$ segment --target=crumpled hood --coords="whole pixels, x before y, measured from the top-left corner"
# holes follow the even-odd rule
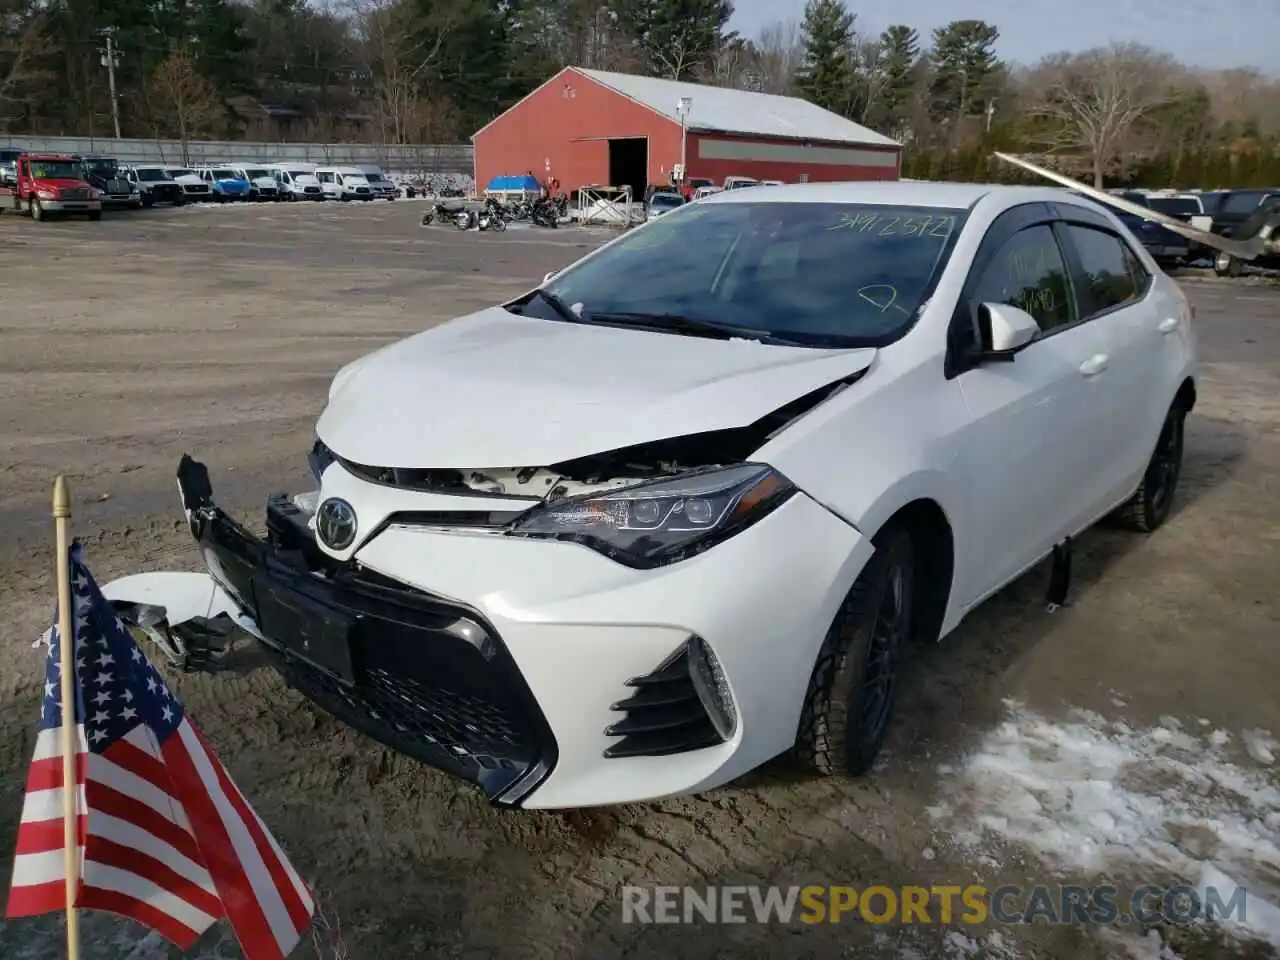
[[[363,465],[408,468],[483,468],[539,466],[664,438],[748,425],[796,398],[869,367],[876,349],[828,350],[764,345],[753,341],[728,341],[535,319],[492,307],[385,347],[340,371],[316,430],[320,439],[340,457]]]

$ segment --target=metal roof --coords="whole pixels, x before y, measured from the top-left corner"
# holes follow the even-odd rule
[[[900,147],[898,142],[803,99],[699,84],[574,67],[569,68],[678,123],[677,101],[690,97],[691,103],[686,124],[689,130],[812,141],[820,141],[865,146]]]

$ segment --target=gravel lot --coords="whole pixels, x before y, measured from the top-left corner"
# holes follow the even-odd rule
[[[1280,291],[1263,282],[1234,284],[1189,278],[1205,364],[1176,517],[1151,539],[1100,529],[1078,543],[1073,604],[1050,616],[1042,604],[1047,570],[1037,570],[989,602],[940,648],[920,651],[906,680],[899,723],[880,772],[857,783],[804,780],[781,762],[739,785],[694,799],[565,814],[496,812],[459,784],[345,730],[286,689],[246,645],[217,673],[172,678],[178,693],[246,794],[342,923],[343,954],[327,934],[318,955],[355,958],[858,957],[1128,957],[1142,931],[1088,932],[1075,928],[903,928],[866,925],[624,926],[618,888],[627,884],[825,883],[867,885],[1193,880],[1187,863],[1231,861],[1254,890],[1280,890],[1280,767],[1267,731],[1280,732]],[[148,569],[197,569],[197,557],[179,516],[173,472],[184,450],[209,463],[220,502],[256,522],[265,493],[306,484],[305,451],[330,378],[340,365],[384,343],[515,293],[596,245],[603,232],[515,230],[497,236],[418,226],[421,203],[150,210],[93,224],[0,218],[0,611],[0,872],[7,876],[40,694],[42,654],[30,645],[46,626],[53,600],[49,488],[55,473],[67,472],[75,501],[75,526],[99,581]],[[1075,833],[1045,843],[1045,827],[1067,831],[1071,815],[1042,813],[1082,769],[1108,779],[1167,841],[1155,857],[1149,836],[1125,836],[1106,862],[1082,858]],[[141,960],[179,955],[133,925],[98,914],[83,918],[86,959]],[[59,918],[0,923],[0,956],[17,960],[62,957]],[[1275,951],[1201,929],[1161,929],[1157,934],[1183,958],[1266,957]],[[1015,759],[1051,772],[1038,792],[1041,819],[1000,806],[1019,787]],[[192,956],[239,957],[225,930],[215,927]],[[1163,762],[1167,748],[1198,758],[1175,767]],[[965,765],[974,754],[1002,762]]]

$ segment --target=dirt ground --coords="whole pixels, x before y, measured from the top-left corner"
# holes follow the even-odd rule
[[[1080,709],[1120,730],[1223,730],[1233,744],[1264,744],[1224,755],[1236,778],[1253,784],[1260,876],[1280,889],[1280,773],[1263,735],[1280,727],[1280,290],[1266,284],[1191,279],[1204,366],[1176,516],[1150,539],[1100,528],[1077,545],[1074,603],[1050,615],[1043,604],[1046,570],[1037,570],[986,604],[939,648],[920,651],[906,679],[897,726],[879,772],[858,782],[805,780],[780,761],[742,783],[696,798],[573,813],[497,812],[466,787],[348,731],[285,688],[246,645],[218,673],[170,677],[178,695],[342,930],[296,956],[379,958],[834,957],[1142,957],[1136,936],[1070,927],[897,928],[849,922],[838,925],[639,926],[621,923],[622,885],[1021,883],[1191,880],[1136,856],[1085,872],[1028,846],[993,819],[976,848],[945,811],[958,808],[955,774],[1017,708],[1063,724]],[[146,569],[198,569],[198,558],[180,518],[173,472],[183,451],[208,462],[221,503],[255,520],[268,491],[303,489],[311,429],[337,367],[379,345],[516,293],[598,244],[601,234],[572,230],[473,234],[418,226],[419,202],[352,206],[334,204],[146,211],[89,222],[43,223],[0,217],[0,818],[0,873],[7,875],[39,702],[43,652],[31,648],[53,609],[50,482],[65,471],[75,498],[75,527],[99,582]],[[83,918],[86,959],[137,960],[179,956],[153,935],[108,915]],[[0,922],[0,956],[12,960],[62,957],[59,918]],[[1270,957],[1269,949],[1203,930],[1158,930],[1179,958]],[[239,957],[226,929],[217,926],[191,956]]]

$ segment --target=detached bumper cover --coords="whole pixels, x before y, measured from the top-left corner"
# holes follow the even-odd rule
[[[297,509],[283,497],[270,498],[267,511],[268,537],[261,541],[213,505],[207,489],[207,475],[180,475],[189,518],[213,578],[256,625],[273,664],[289,683],[328,712],[392,748],[476,785],[497,805],[514,806],[547,777],[557,760],[556,739],[495,628],[473,610],[354,568],[338,568],[319,554]]]

